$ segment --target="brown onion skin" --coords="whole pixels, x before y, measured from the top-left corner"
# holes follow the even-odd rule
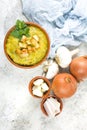
[[[87,56],[79,56],[81,57],[77,57],[72,60],[70,64],[70,71],[71,73],[77,80],[79,82],[85,79],[86,77],[87,79]]]
[[[77,81],[76,80],[71,74],[67,73],[59,73],[61,74],[57,74],[53,80],[52,85],[52,89],[55,95],[60,98],[66,98],[70,97],[76,92],[77,88]]]

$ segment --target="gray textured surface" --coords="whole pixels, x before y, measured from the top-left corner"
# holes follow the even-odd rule
[[[45,117],[43,113],[41,112],[40,105],[41,100],[40,99],[36,99],[31,96],[28,91],[28,84],[31,78],[37,75],[41,75],[42,71],[42,66],[37,67],[37,68],[30,70],[25,70],[17,68],[9,63],[4,54],[3,45],[3,43],[4,37],[8,29],[15,23],[16,19],[21,19],[26,20],[22,13],[22,6],[20,1],[16,0],[0,0],[0,26],[1,24],[0,33],[0,130],[87,130],[87,80],[84,81],[79,84],[78,87],[77,91],[74,96],[70,97],[72,98],[64,99],[63,102],[64,105],[62,113],[58,116],[54,118],[49,118]],[[79,55],[82,55],[87,54],[87,44],[83,43],[80,47],[80,51]]]

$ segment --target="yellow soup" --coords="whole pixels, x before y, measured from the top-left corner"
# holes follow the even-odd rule
[[[41,61],[45,56],[47,52],[48,48],[48,42],[46,34],[39,28],[35,26],[29,25],[29,34],[30,36],[28,37],[24,36],[23,35],[21,40],[18,40],[20,39],[14,37],[11,35],[10,34],[7,40],[6,47],[6,51],[10,58],[16,63],[20,65],[24,65],[26,66],[33,65]]]

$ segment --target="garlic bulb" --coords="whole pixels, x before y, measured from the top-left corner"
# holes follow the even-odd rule
[[[60,67],[64,68],[68,67],[71,62],[72,58],[73,55],[79,52],[79,49],[78,48],[74,50],[70,51],[66,48],[66,47],[62,46],[58,48],[55,58],[56,62],[58,63]]]
[[[44,65],[43,69],[45,73],[45,77],[49,79],[51,79],[59,72],[59,68],[57,63],[56,62],[52,60],[49,60],[45,62]]]

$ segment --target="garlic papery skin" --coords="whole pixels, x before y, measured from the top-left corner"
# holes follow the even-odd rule
[[[46,113],[47,111],[48,116],[52,116],[52,117],[56,116],[59,112],[60,114],[60,103],[55,99],[51,97],[52,98],[49,98],[45,101],[44,106]]]
[[[44,65],[44,70],[48,70],[44,72],[46,72],[45,76],[47,79],[51,79],[59,72],[59,68],[57,63],[55,61],[51,61],[48,65]]]
[[[79,49],[78,48],[72,51],[68,51],[70,50],[63,46],[60,46],[58,49],[56,54],[55,57],[56,62],[58,63],[61,68],[67,68],[71,62],[72,60],[72,56],[79,52]]]

